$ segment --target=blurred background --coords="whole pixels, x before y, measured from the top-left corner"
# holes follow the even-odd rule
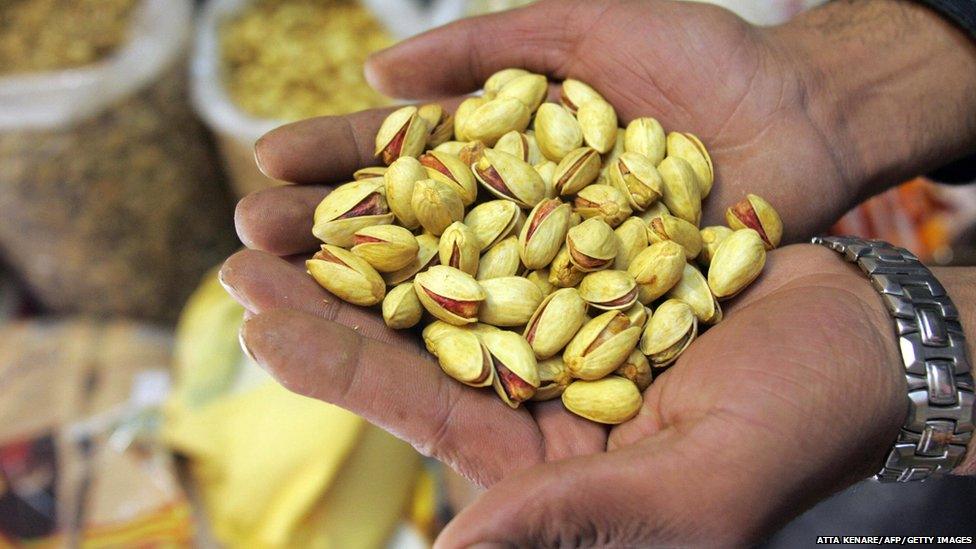
[[[401,442],[343,410],[285,392],[242,354],[236,340],[242,312],[217,283],[215,268],[240,245],[233,231],[233,204],[246,193],[272,185],[254,166],[252,148],[259,135],[284,122],[381,106],[392,101],[368,90],[361,69],[369,53],[410,35],[454,19],[529,3],[497,0],[208,0],[0,0],[0,546],[426,547],[450,516],[477,491]],[[769,541],[769,546],[807,545],[818,535],[911,535],[972,533],[976,488],[968,479],[952,479],[904,488],[863,483],[808,512]],[[976,187],[944,187],[920,178],[872,199],[845,216],[834,231],[887,239],[937,264],[976,264]],[[778,24],[818,0],[726,0],[717,2],[760,24]]]

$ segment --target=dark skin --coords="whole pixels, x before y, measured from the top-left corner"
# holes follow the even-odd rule
[[[354,169],[372,162],[372,137],[384,114],[371,112],[299,122],[271,132],[258,143],[256,154],[262,170],[274,177],[306,185],[262,191],[243,200],[237,210],[238,233],[249,248],[226,261],[221,280],[250,313],[241,335],[250,353],[290,390],[345,407],[406,440],[488,490],[450,524],[437,543],[444,548],[477,544],[745,544],[759,539],[823,497],[877,471],[905,415],[905,387],[890,318],[864,276],[829,251],[806,244],[772,251],[762,278],[725,306],[726,319],[705,334],[645,392],[643,408],[633,420],[609,429],[567,413],[557,401],[511,410],[488,391],[471,390],[444,376],[413,333],[391,332],[375,312],[343,304],[313,282],[289,256],[314,250],[310,215],[330,184],[347,180]],[[457,23],[407,41],[372,58],[367,71],[374,86],[391,95],[413,98],[440,97],[471,92],[495,70],[516,65],[557,78],[574,77],[592,83],[616,108],[623,122],[642,115],[656,116],[666,128],[691,128],[709,147],[718,173],[704,223],[721,223],[721,211],[749,191],[767,197],[784,214],[787,240],[798,240],[824,228],[861,197],[976,147],[976,109],[965,100],[976,92],[976,49],[957,31],[923,8],[893,0],[855,2],[837,2],[786,26],[768,29],[753,28],[724,10],[702,5],[661,2],[544,2],[527,9]],[[972,269],[937,271],[965,315],[965,328],[976,326]],[[938,73],[949,109],[931,108],[925,117],[900,115],[899,101],[910,101]],[[875,50],[892,48],[892,42],[925,49],[933,61],[920,65],[912,52],[890,53],[880,67]],[[821,52],[826,36],[848,50]],[[848,68],[860,55],[876,64]],[[962,472],[975,470],[972,453]],[[938,138],[949,130],[957,139]]]

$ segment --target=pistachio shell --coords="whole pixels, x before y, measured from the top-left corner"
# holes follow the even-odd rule
[[[518,100],[524,104],[533,113],[542,103],[545,98],[548,91],[548,82],[545,76],[537,74],[533,74],[529,73],[515,77],[507,81],[497,92],[496,98],[513,98]]]
[[[418,220],[425,229],[435,235],[440,235],[450,224],[463,218],[464,214],[464,204],[453,186],[437,180],[425,179],[415,183],[413,195],[411,199],[411,205]]]
[[[754,281],[759,275],[765,263],[766,253],[763,242],[756,231],[749,229],[741,229],[734,232],[724,240],[715,253],[708,271],[708,284],[713,294],[721,300],[733,297]]]
[[[460,141],[455,141],[451,140],[440,144],[433,148],[434,151],[460,156],[461,150],[468,145],[468,142]]]
[[[663,241],[652,244],[636,256],[628,268],[628,273],[634,278],[638,285],[638,300],[644,304],[648,304],[664,294],[678,283],[682,276],[686,264],[684,249],[674,241]]]
[[[438,237],[428,233],[424,233],[416,237],[419,249],[416,257],[406,266],[396,271],[382,274],[383,278],[387,285],[396,285],[410,280],[418,273],[426,269],[437,262],[438,256]]]
[[[666,143],[668,156],[683,158],[689,163],[696,175],[702,198],[707,197],[711,190],[714,179],[713,167],[711,159],[705,147],[697,137],[689,133],[672,132],[667,135]]]
[[[517,408],[519,404],[532,398],[540,384],[536,360],[529,344],[517,333],[501,330],[483,332],[479,336],[485,346],[488,350],[495,368],[495,377],[493,386],[501,399],[512,408]]]
[[[640,154],[646,157],[652,164],[657,165],[665,158],[666,146],[666,137],[662,126],[656,119],[648,117],[634,119],[627,127],[625,133],[625,147],[626,151]]]
[[[546,189],[544,181],[531,165],[507,153],[491,149],[486,149],[481,159],[470,167],[477,179],[485,189],[499,198],[511,200],[523,208],[532,208],[545,197]]]
[[[536,401],[544,401],[558,398],[572,381],[572,379],[561,357],[557,356],[544,360],[538,362],[537,368],[540,380],[540,386],[531,400]]]
[[[537,358],[544,359],[554,356],[567,345],[583,324],[586,316],[586,303],[575,288],[561,288],[544,298],[528,320],[523,335],[531,346]]]
[[[655,312],[645,328],[640,341],[640,351],[647,355],[652,366],[656,368],[667,366],[674,362],[678,357],[691,343],[697,334],[697,325],[698,321],[689,305],[682,301],[675,299],[669,299],[661,304]]]
[[[505,152],[534,166],[543,160],[535,139],[534,135],[516,131],[511,131],[502,136],[496,143],[493,148],[498,151]]]
[[[770,203],[758,195],[748,194],[746,198],[729,208],[726,212],[726,219],[729,227],[735,230],[746,228],[754,229],[762,239],[767,250],[771,250],[779,245],[782,236],[783,226],[780,216]]]
[[[475,140],[467,143],[460,150],[457,154],[462,163],[469,167],[480,160],[484,154],[484,150],[488,148],[483,142]]]
[[[705,267],[709,266],[715,252],[722,241],[734,232],[726,226],[710,226],[701,229],[700,234],[702,242],[702,249],[697,259],[700,264]]]
[[[343,184],[336,188],[319,203],[314,212],[313,234],[325,243],[345,247],[352,246],[354,233],[361,228],[374,225],[389,224],[393,221],[393,214],[389,212],[389,207],[384,196],[383,179],[373,178]]]
[[[566,409],[575,414],[595,422],[614,425],[622,423],[636,416],[642,406],[642,396],[636,385],[630,380],[617,376],[610,376],[606,378],[594,381],[574,381],[564,391],[561,398]]]
[[[515,276],[508,276],[479,281],[485,292],[486,298],[479,311],[479,321],[499,327],[508,327],[525,325],[543,299],[541,292],[535,284],[523,277]]]
[[[697,182],[697,178],[688,162],[678,157],[667,157],[657,166],[662,179],[662,200],[672,214],[689,222],[697,227],[700,223],[701,211],[701,193]]]
[[[562,245],[569,227],[569,220],[571,209],[569,205],[563,203],[558,199],[545,199],[537,204],[530,213],[519,235],[519,254],[524,265],[530,269],[540,269],[550,264]]]
[[[564,244],[560,249],[550,265],[549,281],[556,287],[567,288],[574,287],[579,284],[586,273],[575,266],[572,262],[568,246]]]
[[[572,79],[566,79],[561,86],[560,101],[570,112],[577,114],[578,108],[591,101],[599,101],[606,102],[602,96],[590,86],[578,80]]]
[[[436,265],[421,273],[417,274],[414,280],[415,291],[422,305],[435,317],[450,324],[459,325],[476,322],[479,309],[486,296],[485,291],[475,279],[462,271],[448,266]]]
[[[639,391],[643,392],[652,383],[653,374],[647,358],[640,350],[636,349],[628,356],[626,360],[613,374],[627,379],[636,385]]]
[[[604,220],[598,217],[593,217],[568,230],[566,241],[571,263],[581,271],[588,272],[600,270],[611,265],[617,253],[616,239],[612,229]]]
[[[456,268],[473,276],[477,273],[477,269],[480,257],[480,242],[475,233],[468,227],[459,221],[451,224],[441,235],[438,247],[438,255],[440,264]]]
[[[556,192],[564,196],[578,193],[597,179],[600,169],[600,155],[592,147],[580,147],[568,153],[558,164],[553,175],[553,186]]]
[[[536,115],[534,126],[537,143],[542,154],[548,159],[557,163],[573,150],[583,145],[583,136],[582,129],[578,122],[566,108],[552,103],[544,103],[539,108]]]
[[[665,214],[650,220],[647,225],[647,238],[650,243],[654,243],[669,240],[678,243],[684,249],[686,260],[690,261],[698,256],[702,248],[701,234],[698,228],[686,221],[671,215]]]
[[[627,310],[637,301],[638,291],[634,278],[624,271],[612,270],[608,269],[587,274],[580,283],[579,290],[580,295],[588,304],[597,309],[606,310]]]
[[[634,217],[630,217],[615,229],[614,232],[616,238],[618,251],[614,261],[613,268],[617,270],[627,270],[634,257],[648,246],[647,232],[645,223],[641,219]]]
[[[435,319],[424,328],[421,333],[425,346],[430,353],[437,357],[436,346],[439,339],[449,334],[456,329],[469,328],[477,324],[470,324],[460,327]]]
[[[620,311],[607,311],[586,323],[573,338],[567,346],[563,355],[564,360],[573,376],[579,379],[590,380],[600,379],[613,371],[623,363],[635,347],[640,337],[641,329],[631,324],[629,318]]]
[[[521,76],[530,75],[529,71],[519,68],[506,68],[498,71],[492,74],[486,81],[484,85],[484,90],[486,95],[493,96],[497,94],[507,83]]]
[[[374,154],[388,165],[398,158],[404,156],[416,157],[423,151],[427,141],[428,129],[425,121],[419,116],[417,106],[406,106],[392,112],[386,118],[376,134]]]
[[[610,166],[608,177],[611,184],[624,193],[633,209],[638,210],[644,210],[661,198],[663,191],[663,180],[657,169],[646,157],[637,153],[625,152],[618,157],[615,163]]]
[[[604,101],[589,101],[579,107],[577,114],[577,118],[582,131],[585,143],[602,154],[610,151],[615,145],[618,128],[617,116],[612,106]]]
[[[481,244],[481,250],[484,251],[516,232],[516,228],[519,224],[519,219],[522,213],[517,204],[507,200],[494,200],[477,205],[471,209],[465,217],[464,222],[475,234]]]
[[[418,324],[422,317],[423,309],[411,283],[402,283],[389,290],[382,303],[382,314],[385,324],[392,329],[403,329],[410,328]]]
[[[419,161],[425,169],[426,177],[449,184],[457,193],[465,206],[472,204],[477,199],[477,184],[473,175],[467,165],[461,162],[459,157],[447,153],[431,151],[420,156]]]
[[[356,170],[353,174],[353,180],[356,181],[366,179],[370,179],[378,177],[383,177],[388,168],[385,166],[370,166]]]
[[[488,101],[475,109],[466,119],[462,129],[465,140],[479,140],[492,147],[501,136],[510,131],[525,131],[531,119],[531,110],[519,100],[511,97],[500,97]]]
[[[647,321],[651,316],[650,309],[646,307],[638,301],[634,303],[631,307],[625,310],[624,312],[630,320],[633,325],[642,328],[646,325]]]
[[[636,215],[647,224],[654,218],[666,214],[671,215],[669,209],[660,201],[658,201],[653,203],[645,210]]]
[[[500,277],[515,276],[523,272],[518,250],[518,239],[513,235],[501,241],[484,253],[480,259],[476,278],[480,281]]]
[[[428,129],[428,134],[426,140],[426,148],[432,149],[453,138],[453,116],[440,105],[435,103],[432,103],[423,105],[418,108],[418,114],[425,122]]]
[[[700,322],[708,324],[714,324],[720,321],[722,317],[722,312],[718,302],[712,294],[705,278],[694,266],[686,263],[683,268],[681,279],[671,288],[667,294],[669,298],[678,299],[688,304]]]
[[[573,202],[573,208],[575,212],[580,214],[584,219],[597,218],[604,220],[611,227],[616,227],[631,215],[632,211],[627,198],[622,192],[613,186],[602,184],[592,184],[580,190]]]
[[[447,375],[460,382],[473,387],[483,387],[491,385],[494,381],[495,369],[490,355],[475,330],[444,324],[435,323],[424,330],[425,338],[428,348],[437,358],[442,369]],[[436,330],[436,336],[428,336]]]
[[[465,133],[464,129],[470,117],[477,109],[485,104],[489,101],[488,97],[475,96],[467,98],[460,103],[454,114],[454,132],[456,140],[467,142],[473,139]]]
[[[410,264],[416,256],[419,250],[419,246],[413,234],[406,228],[394,225],[377,225],[359,229],[354,235],[352,253],[363,259],[379,272],[391,272],[396,271]]]
[[[551,161],[545,160],[533,166],[534,168],[543,180],[546,190],[545,196],[548,198],[554,198],[559,194],[554,185],[554,176],[557,168],[557,164]]]
[[[324,288],[346,302],[362,306],[370,306],[380,302],[385,296],[385,285],[379,274],[366,262],[348,251],[336,246],[325,244],[312,258],[306,261],[306,267],[310,275]]]
[[[409,229],[415,229],[420,225],[413,210],[411,202],[415,183],[420,180],[427,178],[425,169],[415,157],[401,157],[394,161],[385,172],[383,178],[385,194],[390,209],[400,224]]]
[[[537,286],[544,297],[546,297],[558,289],[558,288],[549,281],[550,273],[548,269],[541,269],[529,272],[526,276],[526,278]]]
[[[609,180],[609,169],[625,151],[624,145],[625,141],[624,137],[625,133],[625,129],[618,128],[614,146],[610,151],[602,156],[602,166],[600,172],[600,176]]]

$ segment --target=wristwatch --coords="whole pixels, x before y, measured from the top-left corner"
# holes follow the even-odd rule
[[[938,477],[950,471],[962,461],[974,430],[974,382],[957,309],[938,280],[911,252],[882,241],[846,237],[815,237],[811,242],[833,249],[858,266],[870,279],[892,316],[904,365],[908,391],[908,415],[877,479],[886,482],[905,482]]]

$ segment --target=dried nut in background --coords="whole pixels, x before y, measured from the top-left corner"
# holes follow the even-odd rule
[[[647,357],[638,349],[634,349],[627,359],[613,374],[620,376],[629,380],[635,384],[641,393],[651,384],[653,378],[653,374]]]
[[[380,272],[393,272],[405,267],[413,261],[419,250],[419,246],[413,234],[406,228],[395,225],[378,225],[363,228],[354,233],[353,240],[353,246],[350,251],[367,262],[375,269]]]
[[[548,82],[546,77],[542,75],[529,73],[513,78],[507,82],[497,91],[496,98],[513,98],[518,100],[524,104],[531,112],[535,112],[545,99],[548,91]]]
[[[578,80],[572,79],[566,79],[563,83],[561,87],[560,101],[569,111],[575,114],[581,106],[591,101],[601,101],[606,102],[603,97],[590,86]]]
[[[715,253],[708,271],[708,284],[714,296],[721,300],[733,297],[750,284],[758,277],[764,266],[766,258],[766,252],[763,242],[756,231],[749,229],[739,229],[724,240]]]
[[[628,268],[628,272],[635,280],[638,285],[638,300],[644,304],[648,304],[664,294],[678,283],[682,276],[686,265],[685,252],[682,246],[672,241],[663,241],[652,244],[636,256]]]
[[[414,279],[415,291],[422,305],[436,318],[453,325],[462,325],[476,322],[479,309],[486,296],[484,290],[474,278],[460,270],[442,265],[435,265],[426,271],[417,274]]]
[[[520,275],[523,270],[518,249],[518,240],[516,236],[509,236],[496,244],[481,256],[479,262],[478,271],[476,277],[478,281],[494,278]]]
[[[393,286],[410,280],[418,273],[426,269],[437,262],[438,256],[438,237],[434,236],[429,233],[424,233],[416,236],[419,249],[416,257],[406,266],[396,271],[382,274],[383,278],[387,285]]]
[[[556,286],[549,281],[550,273],[548,269],[541,269],[539,270],[533,270],[526,275],[526,278],[535,284],[540,290],[544,298],[548,296],[558,289]]]
[[[662,179],[662,200],[670,212],[675,216],[685,220],[697,227],[700,223],[701,213],[701,195],[696,176],[687,161],[676,157],[667,157],[657,166]]]
[[[577,118],[582,131],[585,143],[602,154],[610,151],[615,145],[618,128],[617,116],[612,106],[604,101],[589,101],[578,107]]]
[[[662,126],[656,119],[649,117],[641,117],[633,120],[627,127],[625,133],[625,151],[640,154],[647,158],[655,167],[665,158],[666,148],[666,137]]]
[[[424,179],[415,183],[413,195],[411,199],[411,205],[418,220],[424,229],[435,235],[440,235],[451,223],[461,220],[464,216],[464,204],[452,185],[436,180],[430,179]]]
[[[637,415],[642,404],[642,396],[636,385],[630,380],[617,376],[610,376],[606,378],[594,381],[574,381],[564,391],[561,398],[566,409],[582,417],[599,423],[615,425],[625,422]]]
[[[650,243],[662,242],[668,240],[676,242],[684,248],[686,260],[690,261],[699,255],[702,248],[701,234],[698,228],[687,221],[671,215],[665,214],[650,220],[647,225],[647,238]]]
[[[637,301],[638,293],[636,282],[627,272],[608,269],[587,274],[580,283],[579,290],[580,295],[588,304],[597,309],[606,310],[627,310]]]
[[[519,404],[532,398],[540,384],[536,359],[529,344],[518,334],[508,331],[497,330],[483,332],[479,336],[489,353],[495,369],[495,376],[493,387],[504,402],[513,408],[517,408]]]
[[[486,96],[495,97],[498,93],[506,84],[519,77],[531,74],[529,71],[518,68],[507,68],[496,72],[489,77],[486,81],[483,88]]]
[[[424,330],[428,350],[438,358],[439,365],[446,374],[457,381],[473,387],[483,387],[491,385],[494,380],[495,371],[489,353],[474,330],[448,325],[435,325],[436,323]],[[434,336],[428,337],[429,329],[432,333],[435,329],[438,333]]]
[[[460,157],[461,150],[469,144],[468,142],[449,140],[438,145],[431,150],[450,154]]]
[[[557,164],[551,161],[545,160],[533,166],[545,183],[546,191],[545,196],[548,198],[553,198],[557,196],[558,192],[555,187],[555,175],[557,168]]]
[[[420,226],[412,206],[412,199],[415,183],[420,180],[428,178],[426,171],[419,161],[412,157],[401,157],[392,163],[386,171],[383,177],[386,200],[391,210],[400,224],[409,229],[414,229]]]
[[[553,357],[538,362],[537,367],[540,379],[540,386],[531,400],[536,401],[542,401],[551,400],[560,397],[564,390],[573,381],[561,357]]]
[[[565,196],[575,194],[596,180],[600,172],[601,158],[597,151],[589,147],[580,147],[570,152],[558,163],[552,177],[552,185],[556,193]]]
[[[428,129],[428,133],[426,141],[426,148],[431,149],[436,147],[449,140],[453,137],[453,116],[440,105],[435,103],[422,105],[418,109],[418,116],[424,120]]]
[[[713,166],[710,156],[702,143],[695,135],[688,133],[672,132],[667,135],[667,156],[682,158],[688,162],[697,176],[702,198],[707,197],[711,190],[714,179]]]
[[[632,210],[626,196],[619,190],[611,185],[599,184],[591,184],[580,190],[573,202],[573,210],[581,215],[584,219],[597,218],[604,220],[611,227],[616,227],[631,215]]]
[[[616,238],[612,228],[602,219],[595,217],[584,221],[567,232],[566,243],[571,263],[583,272],[591,272],[606,268],[612,264],[617,252]]]
[[[620,155],[613,164],[609,165],[608,178],[610,183],[624,193],[633,209],[644,210],[661,198],[663,191],[663,180],[655,166],[644,156],[638,153],[626,152]]]
[[[379,274],[365,261],[348,251],[337,246],[326,244],[305,263],[309,273],[320,285],[340,299],[356,305],[369,306],[379,303],[385,296],[385,284]]]
[[[393,222],[393,215],[389,210],[384,194],[383,179],[373,178],[343,184],[336,188],[319,203],[315,210],[312,234],[325,243],[345,247],[352,246],[354,233],[364,227],[375,225],[389,224]]]
[[[651,315],[650,310],[638,301],[633,304],[630,308],[624,310],[625,315],[630,319],[632,325],[639,327],[643,329]]]
[[[689,264],[684,264],[681,278],[667,294],[669,298],[677,299],[688,304],[699,321],[708,324],[716,324],[722,320],[722,311],[718,302],[712,294],[705,278],[698,269]]]
[[[726,212],[726,220],[731,229],[736,230],[747,228],[755,230],[763,241],[767,250],[771,250],[779,245],[782,236],[783,226],[780,216],[768,201],[755,194],[748,194],[746,198],[729,208]]]
[[[374,155],[382,159],[384,164],[388,165],[401,156],[407,156],[416,157],[423,152],[427,141],[428,129],[425,121],[419,116],[417,106],[407,106],[396,110],[386,117],[376,135]]]
[[[570,152],[582,146],[583,142],[582,129],[574,116],[564,107],[550,103],[545,103],[538,108],[534,125],[536,140],[542,154],[548,159],[558,163]]]
[[[418,324],[422,317],[423,309],[411,283],[401,283],[388,291],[382,303],[382,314],[385,324],[392,329],[405,329],[410,328]]]
[[[667,366],[674,362],[678,357],[691,343],[697,335],[697,319],[689,305],[681,300],[669,299],[659,306],[648,323],[642,335],[640,342],[640,351],[647,356],[653,368],[659,368]]]
[[[494,200],[477,205],[468,212],[464,219],[464,224],[470,228],[476,235],[483,251],[493,246],[505,238],[517,232],[517,228],[520,224],[521,211],[517,204],[508,200]]]
[[[724,239],[734,232],[726,226],[708,226],[700,230],[700,234],[702,242],[702,249],[697,259],[700,264],[705,267],[709,266],[713,256],[718,247]]]
[[[483,142],[475,140],[468,142],[461,148],[457,154],[459,158],[466,166],[470,166],[478,161],[482,158],[484,151],[488,148]]]
[[[573,338],[564,351],[563,358],[573,376],[578,379],[591,380],[600,379],[617,369],[626,359],[635,347],[640,337],[641,329],[631,324],[629,318],[620,311],[607,311],[586,323]]]
[[[671,214],[667,207],[660,200],[652,204],[645,210],[637,214],[638,217],[646,223],[648,223],[653,219],[662,215],[671,215]]]
[[[647,231],[646,224],[640,219],[635,217],[631,217],[626,220],[614,230],[617,242],[617,254],[614,261],[613,268],[617,270],[627,270],[634,257],[648,246]]]
[[[528,321],[523,335],[532,348],[537,358],[544,359],[554,356],[567,345],[583,324],[586,316],[586,303],[575,288],[561,288],[544,298]]]
[[[425,178],[429,178],[449,184],[457,193],[466,207],[471,204],[477,199],[477,184],[473,175],[468,167],[457,156],[442,152],[430,151],[420,156],[419,161],[424,167],[426,172]]]
[[[550,265],[549,270],[549,282],[557,287],[564,288],[570,288],[578,285],[586,273],[577,268],[572,262],[568,246],[564,244],[560,249]]]
[[[461,222],[453,222],[441,235],[438,247],[438,255],[440,264],[456,268],[472,276],[476,276],[480,257],[481,244],[473,230]]]
[[[570,206],[555,198],[542,200],[530,212],[519,236],[519,254],[525,267],[529,269],[541,269],[550,264],[564,242],[569,226],[569,221],[571,210]]]
[[[454,115],[454,132],[456,140],[464,142],[472,141],[472,138],[465,133],[464,129],[472,113],[490,100],[486,97],[479,97],[471,97],[467,98],[460,103],[457,108]]]
[[[481,159],[470,167],[477,179],[490,193],[498,197],[514,201],[522,208],[532,208],[545,197],[546,191],[545,183],[532,166],[516,157],[506,153],[492,149],[486,149]]]
[[[541,161],[541,154],[538,149],[534,136],[524,133],[516,131],[511,131],[502,136],[496,143],[493,149],[497,151],[505,152],[530,164],[534,165]]]
[[[356,170],[353,174],[353,180],[356,181],[366,179],[370,179],[384,176],[388,168],[387,166],[371,166]]]
[[[478,107],[466,117],[462,131],[466,141],[478,140],[484,142],[488,146],[494,145],[499,138],[510,131],[524,131],[530,122],[532,112],[520,100],[508,97],[504,98],[500,97],[489,101]]]
[[[479,311],[479,320],[490,325],[501,327],[521,326],[526,324],[543,299],[541,292],[536,285],[524,277],[514,276],[487,279],[479,282],[486,293],[486,297]]]

